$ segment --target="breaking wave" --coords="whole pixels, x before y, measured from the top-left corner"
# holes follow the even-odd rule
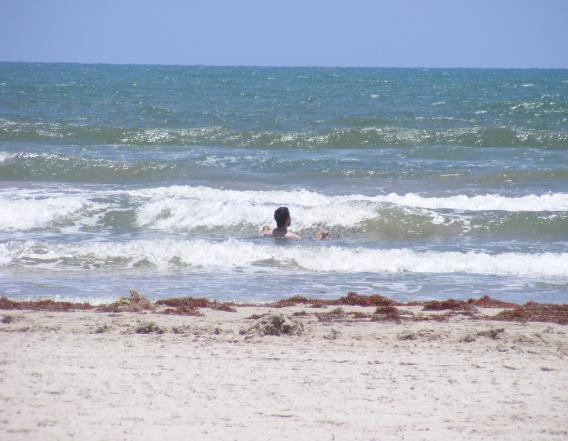
[[[291,271],[361,273],[385,272],[390,273],[404,272],[423,273],[463,273],[514,276],[568,277],[568,253],[512,253],[490,254],[479,252],[442,252],[430,251],[420,252],[407,249],[386,249],[344,248],[336,246],[322,246],[302,247],[279,244],[262,245],[233,239],[217,242],[201,240],[135,240],[127,242],[94,242],[72,245],[49,245],[27,241],[23,242],[11,241],[0,245],[0,264],[59,269],[86,269],[109,268],[124,269],[150,265],[164,270],[181,266],[188,266],[197,269],[224,271],[238,269],[261,271],[268,268]]]
[[[510,197],[494,194],[470,196],[460,195],[441,197],[424,196],[412,193],[369,196],[354,194],[332,196],[306,190],[244,191],[219,189],[200,186],[174,186],[132,189],[109,189],[42,186],[37,188],[22,189],[6,188],[0,190],[0,204],[2,208],[0,219],[0,232],[46,231],[56,233],[74,233],[115,231],[130,233],[142,230],[161,233],[188,233],[244,237],[256,236],[261,225],[273,223],[273,211],[278,206],[289,206],[293,217],[293,229],[309,237],[318,226],[331,229],[336,238],[352,235],[377,239],[405,239],[436,236],[453,237],[477,232],[493,234],[497,237],[510,237],[516,233],[523,236],[550,239],[565,237],[565,232],[568,227],[568,194],[556,193]]]

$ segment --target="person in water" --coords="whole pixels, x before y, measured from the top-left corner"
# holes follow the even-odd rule
[[[295,233],[288,231],[288,228],[291,224],[291,218],[289,210],[287,207],[279,207],[274,213],[274,218],[277,224],[277,227],[273,229],[267,225],[263,226],[261,233],[261,235],[267,237],[269,236],[277,238],[296,239],[301,239],[301,236]],[[321,229],[314,239],[317,240],[322,240],[328,238],[329,232],[322,228]]]

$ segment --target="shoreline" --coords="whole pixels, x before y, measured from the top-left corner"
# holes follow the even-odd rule
[[[0,310],[25,310],[58,312],[89,311],[101,313],[110,312],[144,312],[169,315],[196,316],[202,315],[201,309],[209,309],[232,312],[236,312],[236,308],[260,308],[277,309],[289,307],[302,306],[308,310],[303,311],[305,316],[314,315],[321,321],[326,316],[335,316],[336,320],[346,319],[377,321],[411,321],[432,320],[443,321],[457,315],[475,320],[493,320],[517,322],[546,322],[564,325],[568,324],[568,304],[555,304],[539,303],[531,301],[521,304],[496,300],[487,295],[477,299],[459,300],[455,299],[401,302],[377,294],[369,295],[362,295],[352,292],[336,299],[315,299],[297,295],[274,302],[264,303],[248,303],[224,302],[194,297],[181,297],[160,299],[153,302],[132,289],[127,297],[120,297],[117,301],[106,304],[75,303],[66,301],[46,300],[19,301],[0,296]],[[374,307],[374,310],[360,311],[344,311],[340,308],[349,306]],[[336,306],[335,311],[313,312],[318,309],[325,309]]]
[[[559,323],[523,321],[509,314],[519,308],[485,298],[459,305],[450,301],[400,305],[380,296],[359,296],[353,293],[325,305],[298,296],[272,305],[233,305],[197,299],[180,299],[157,305],[132,292],[130,297],[101,309],[56,310],[57,302],[42,304],[43,309],[5,309],[6,298],[0,313],[0,438],[15,440],[128,439],[285,440],[356,440],[564,440],[568,435],[566,420],[568,377],[568,327]],[[499,319],[508,310],[507,320]]]

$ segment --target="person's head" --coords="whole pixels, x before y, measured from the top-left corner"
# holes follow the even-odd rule
[[[277,224],[278,229],[279,228],[283,228],[289,226],[291,223],[291,219],[289,209],[286,207],[280,207],[274,211],[274,218]]]

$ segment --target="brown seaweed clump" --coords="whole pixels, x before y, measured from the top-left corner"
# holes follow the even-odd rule
[[[71,302],[47,300],[29,301],[14,301],[10,300],[5,297],[0,297],[0,309],[11,310],[23,310],[46,311],[60,312],[63,311],[90,310],[94,309],[95,307],[87,303],[75,303]]]
[[[473,309],[472,305],[468,302],[457,300],[451,299],[441,301],[428,301],[423,304],[423,311],[434,311],[449,310],[458,311],[456,310],[467,311]]]
[[[396,304],[393,300],[376,294],[367,296],[356,294],[358,293],[350,292],[345,296],[340,298],[336,303],[344,305],[363,306],[388,306]]]
[[[354,292],[350,292],[345,296],[335,300],[311,299],[298,295],[266,305],[270,307],[280,308],[301,305],[308,305],[319,308],[327,306],[338,306],[342,305],[357,306],[382,306],[395,305],[396,303],[391,299],[375,294],[367,296],[358,294]]]
[[[191,315],[202,315],[196,308],[208,308],[228,312],[236,312],[236,309],[230,303],[222,303],[215,301],[211,301],[205,298],[197,298],[188,297],[184,298],[177,298],[163,299],[156,301],[155,306],[167,306],[168,308],[161,312],[168,314]]]
[[[271,303],[266,306],[268,306],[276,308],[280,308],[294,306],[301,304],[312,304],[316,302],[320,303],[322,302],[314,299],[309,299],[303,296],[297,295],[275,302]]]
[[[486,295],[478,299],[469,299],[467,303],[478,307],[487,308],[510,308],[518,306],[513,303],[496,300]]]
[[[99,307],[98,310],[104,312],[129,312],[152,311],[155,309],[154,304],[141,295],[135,290],[130,290],[128,297],[120,297],[117,301],[110,304]]]
[[[163,334],[166,330],[155,323],[150,321],[151,322],[141,322],[134,328],[134,332],[140,334]]]
[[[382,320],[386,321],[390,321],[401,322],[401,316],[399,310],[394,306],[380,306],[376,308],[374,313],[373,320],[376,321]]]
[[[495,315],[487,318],[493,320],[516,321],[527,322],[549,322],[561,324],[568,324],[568,304],[542,304],[531,302],[529,302],[524,305],[518,305],[511,309],[507,309]]]

